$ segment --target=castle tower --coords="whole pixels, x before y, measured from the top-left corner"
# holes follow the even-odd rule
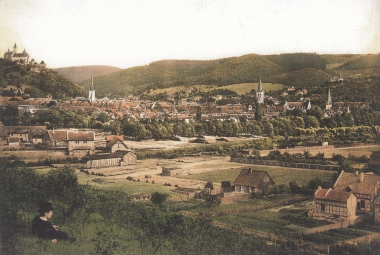
[[[95,90],[93,82],[93,78],[92,76],[92,80],[89,92],[88,100],[89,98],[90,103],[93,103],[94,102],[96,98],[95,97]]]
[[[332,101],[331,97],[330,88],[328,92],[328,97],[326,105],[326,110],[330,110],[332,107]]]
[[[256,94],[256,98],[258,103],[263,104],[264,102],[264,92],[262,88],[261,77],[260,75],[260,80],[258,86],[257,92]]]
[[[15,42],[13,49],[13,53],[17,53],[17,46]]]

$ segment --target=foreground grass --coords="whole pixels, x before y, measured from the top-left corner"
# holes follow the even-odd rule
[[[358,237],[363,236],[370,234],[370,232],[362,230],[360,230],[352,228],[342,228],[340,229],[333,229],[325,232],[312,234],[304,236],[304,240],[314,242],[312,243],[319,244],[330,244]]]
[[[282,184],[287,185],[292,181],[296,181],[298,185],[303,186],[308,184],[311,179],[318,177],[323,181],[332,179],[337,172],[331,171],[312,170],[300,169],[286,168],[282,167],[266,166],[249,165],[245,165],[244,167],[235,168],[219,170],[215,171],[196,174],[185,176],[180,178],[216,182],[229,181],[232,183],[235,181],[241,170],[241,169],[250,167],[254,170],[263,170],[267,171],[275,183],[278,185]],[[241,164],[237,164],[237,166],[241,166]]]

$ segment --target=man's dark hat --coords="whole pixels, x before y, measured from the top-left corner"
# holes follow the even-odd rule
[[[41,213],[48,212],[53,210],[52,204],[48,202],[43,202],[39,204],[39,207],[38,212]]]

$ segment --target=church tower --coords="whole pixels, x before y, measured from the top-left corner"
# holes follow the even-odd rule
[[[329,88],[328,94],[328,98],[326,104],[326,110],[330,110],[332,107],[332,102],[330,90]]]
[[[17,53],[17,46],[15,42],[13,49],[13,53]]]
[[[260,75],[260,80],[258,86],[257,92],[256,94],[256,98],[258,103],[263,104],[264,102],[264,92],[262,88],[261,77]]]
[[[96,98],[95,97],[95,90],[93,82],[93,76],[92,78],[91,85],[90,87],[88,99],[89,99],[90,103],[93,103],[94,102]]]

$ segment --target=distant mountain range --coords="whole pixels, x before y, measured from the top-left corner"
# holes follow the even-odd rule
[[[86,66],[51,69],[44,67],[35,67],[31,65],[19,65],[14,62],[6,61],[0,58],[0,84],[4,84],[0,89],[2,95],[14,95],[18,88],[25,89],[24,93],[28,94],[32,97],[42,97],[49,94],[56,98],[70,98],[78,96],[86,96],[91,83],[91,79],[93,75],[96,94],[98,98],[105,96],[114,97],[132,95],[140,95],[146,91],[160,89],[164,91],[172,87],[186,88],[195,85],[212,85],[220,87],[233,84],[256,83],[261,77],[263,83],[272,83],[303,88],[322,85],[332,77],[336,76],[344,78],[351,77],[361,77],[380,76],[380,54],[360,55],[356,54],[322,55],[307,53],[291,53],[293,54],[265,55],[250,54],[242,56],[205,61],[189,60],[165,60],[153,62],[148,65],[123,69],[107,66]]]
[[[332,76],[353,77],[359,74],[363,76],[374,76],[380,74],[380,54],[370,55],[348,54],[335,54],[320,55],[312,53],[293,53],[277,55],[264,55],[250,54],[242,56],[205,61],[189,60],[165,60],[153,62],[146,66],[141,66],[125,69],[103,66],[93,66],[61,68],[55,70],[75,81],[87,91],[91,83],[91,76],[95,77],[94,81],[97,97],[104,96],[124,96],[132,94],[138,95],[149,89],[166,88],[177,86],[210,85],[223,86],[232,84],[258,82],[261,75],[263,82],[278,83],[290,86],[303,87],[318,86],[329,80]]]
[[[116,72],[120,71],[123,69],[117,67],[107,66],[99,66],[93,65],[95,66],[79,66],[62,68],[58,68],[52,69],[60,74],[65,76],[75,82],[80,82],[91,79],[91,77],[94,77],[107,75]]]

